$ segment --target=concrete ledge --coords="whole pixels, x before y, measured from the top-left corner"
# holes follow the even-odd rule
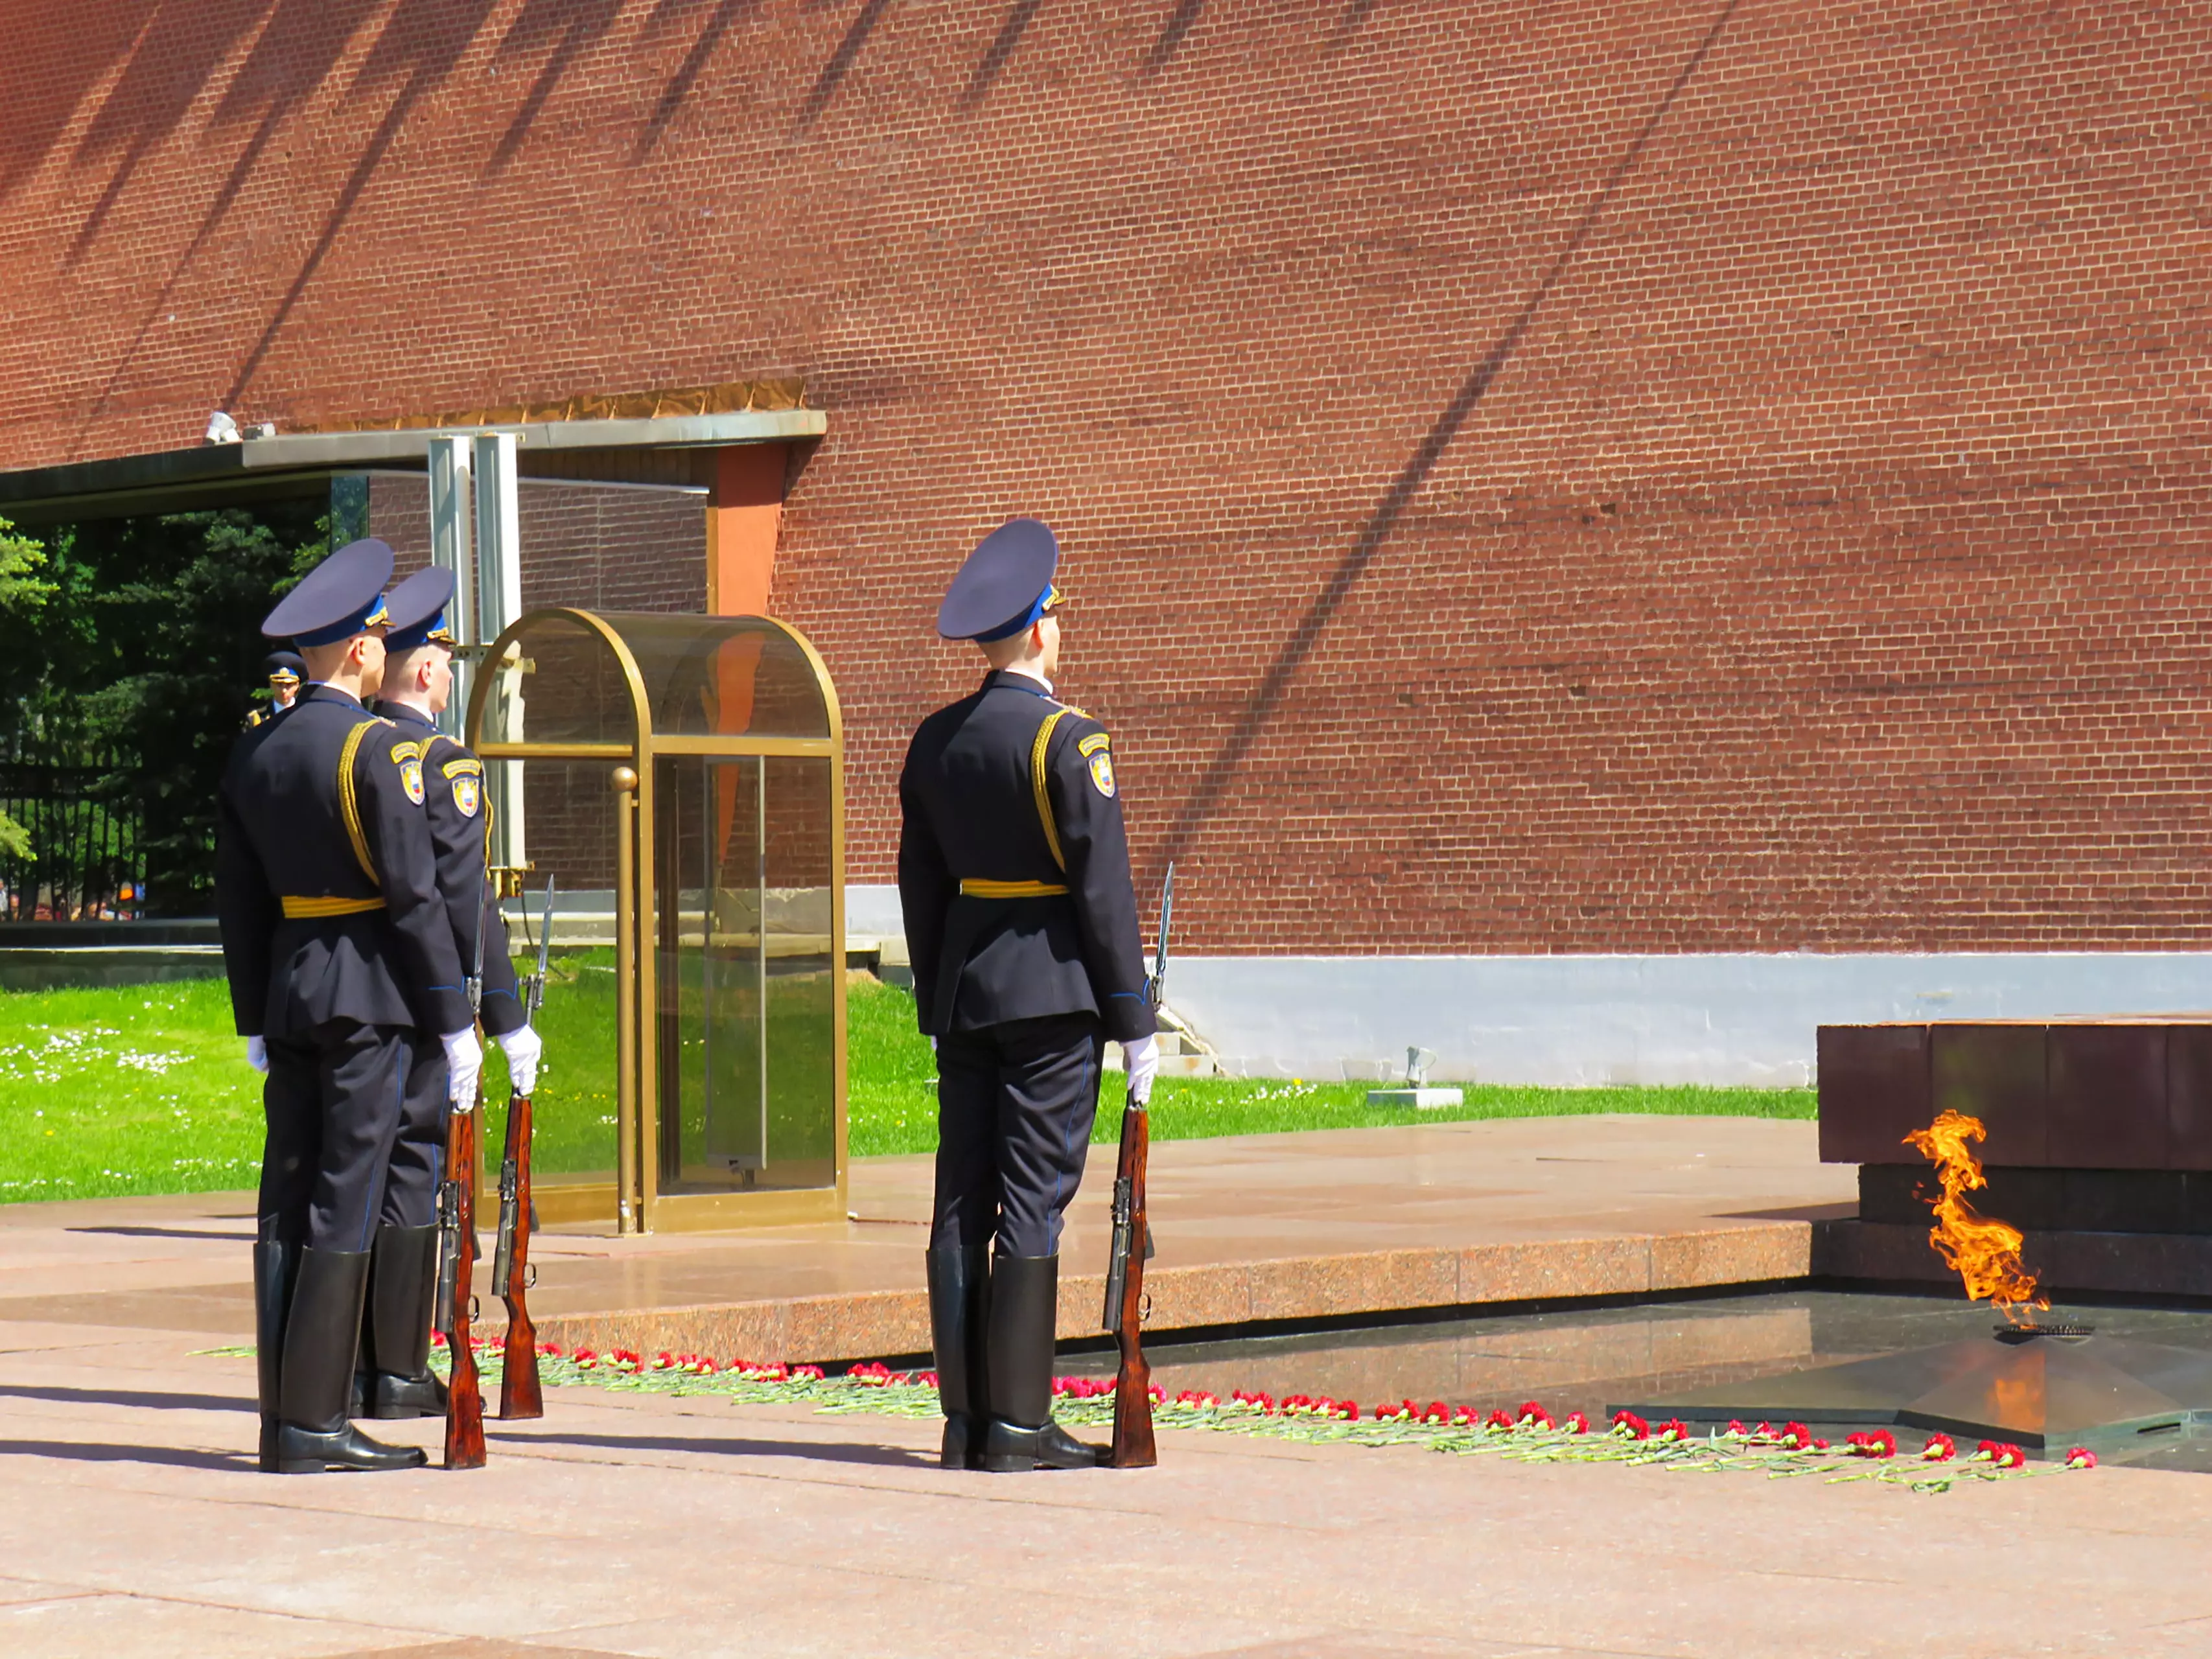
[[[220,946],[195,945],[10,949],[0,942],[0,989],[39,990],[70,988],[137,985],[170,981],[219,977],[225,972]]]
[[[1635,1235],[1380,1251],[1153,1269],[1146,1278],[1153,1308],[1145,1327],[1149,1334],[1283,1322],[1304,1322],[1547,1300],[1638,1295],[1804,1278],[1813,1271],[1813,1223],[1771,1222],[1677,1234]],[[931,1340],[927,1292],[914,1288],[539,1318],[540,1338],[569,1347],[701,1352],[715,1356],[827,1363],[927,1352]],[[1099,1337],[1104,1275],[1077,1273],[1061,1278],[1056,1328],[1062,1342]]]

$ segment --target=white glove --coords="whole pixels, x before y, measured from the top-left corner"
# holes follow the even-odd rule
[[[1153,1083],[1158,1070],[1159,1059],[1156,1037],[1149,1035],[1141,1038],[1123,1042],[1128,1095],[1140,1105],[1147,1103]]]
[[[246,1038],[246,1057],[247,1064],[258,1073],[265,1075],[270,1071],[264,1039],[258,1035]]]
[[[473,1026],[453,1033],[441,1035],[449,1072],[449,1101],[455,1109],[465,1112],[474,1109],[483,1060],[483,1049]]]
[[[543,1048],[542,1040],[531,1027],[526,1025],[513,1031],[499,1035],[495,1039],[506,1056],[512,1086],[515,1092],[526,1096],[532,1094]]]

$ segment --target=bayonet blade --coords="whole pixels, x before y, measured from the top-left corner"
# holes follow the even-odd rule
[[[1150,1003],[1157,1009],[1164,1001],[1164,977],[1169,958],[1173,896],[1174,866],[1170,860],[1164,878],[1159,923],[1153,972],[1148,989]]]

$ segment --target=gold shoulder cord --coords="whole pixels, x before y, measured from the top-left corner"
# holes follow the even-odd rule
[[[1036,805],[1048,848],[1056,864],[1065,872],[1066,863],[1058,838],[1047,788],[1047,754],[1051,737],[1058,722],[1073,711],[1066,707],[1056,708],[1040,726],[1034,743],[1031,759],[1032,781]]]
[[[338,762],[337,785],[341,812],[357,862],[371,882],[380,886],[370,856],[361,819],[354,768],[362,743],[370,731],[382,721],[368,721],[356,726],[348,734]]]

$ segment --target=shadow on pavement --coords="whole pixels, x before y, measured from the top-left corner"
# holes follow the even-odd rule
[[[121,1389],[83,1389],[50,1385],[0,1385],[0,1399],[15,1398],[40,1400],[73,1404],[92,1403],[172,1410],[255,1411],[258,1402],[247,1397]]]
[[[211,1231],[141,1224],[109,1224],[72,1227],[64,1230],[72,1233],[234,1243],[252,1243],[256,1235],[251,1228],[242,1231]]]
[[[35,1456],[94,1462],[137,1462],[240,1472],[258,1472],[258,1458],[252,1451],[228,1453],[169,1447],[139,1446],[45,1440],[0,1439],[0,1457]]]
[[[532,1445],[562,1445],[626,1451],[665,1451],[726,1455],[786,1456],[803,1459],[891,1467],[938,1468],[936,1456],[907,1449],[875,1444],[827,1444],[742,1438],[716,1438],[577,1434],[489,1434],[489,1441],[520,1447]]]

